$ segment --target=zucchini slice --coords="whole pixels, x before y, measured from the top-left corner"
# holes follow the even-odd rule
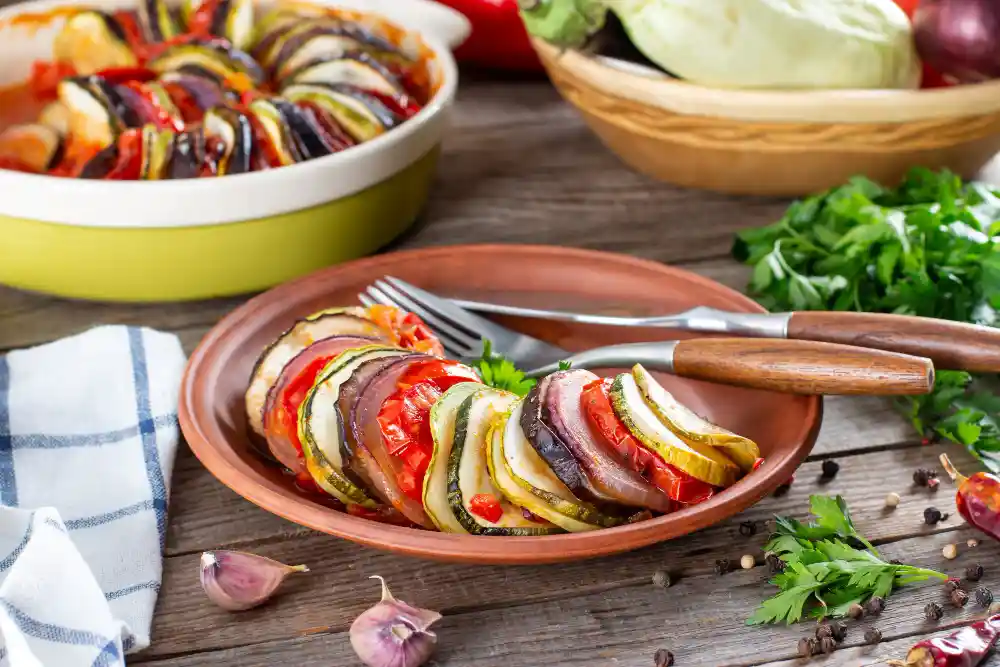
[[[332,59],[311,58],[307,60],[294,59],[289,61],[289,66],[286,72],[278,71],[277,80],[283,82],[286,77],[293,83],[315,83],[331,85],[340,84],[348,85],[363,90],[370,90],[394,97],[406,95],[405,90],[394,75],[383,65],[371,55],[362,51],[354,51],[341,54]]]
[[[283,89],[282,95],[293,102],[312,102],[332,115],[353,139],[359,142],[370,140],[399,124],[400,120],[392,111],[376,98],[350,86],[343,85],[309,84],[295,83]]]
[[[139,62],[128,44],[124,32],[121,27],[111,16],[95,10],[86,10],[70,17],[56,36],[53,43],[53,56],[56,61],[69,63],[81,75],[89,75],[104,69],[135,67]]]
[[[497,470],[493,481],[512,501],[527,508],[531,512],[571,532],[579,532],[617,525],[624,522],[622,518],[609,516],[575,496],[556,476],[527,440],[520,425],[524,402],[520,401],[514,405],[505,422],[499,438],[495,438],[492,444],[498,451],[491,454],[503,467]],[[515,487],[528,494],[514,497]]]
[[[752,440],[731,432],[704,419],[675,399],[646,369],[637,364],[632,370],[632,374],[641,393],[649,406],[665,425],[685,442],[710,446],[721,450],[730,459],[737,464],[744,473],[751,471],[760,454],[759,447]]]
[[[38,122],[51,128],[61,136],[66,137],[70,131],[70,125],[71,115],[69,109],[63,104],[57,101],[46,105],[41,112],[39,117]]]
[[[57,162],[62,154],[63,144],[60,134],[48,125],[42,124],[26,124],[12,126],[0,132],[0,156],[11,157],[15,159],[36,172],[43,172],[47,170]]]
[[[469,533],[483,535],[529,536],[551,534],[562,530],[551,523],[532,520],[525,517],[521,507],[510,502],[496,486],[489,475],[488,454],[488,437],[492,423],[509,409],[517,399],[513,395],[494,389],[480,388],[463,402],[456,414],[452,448],[447,460],[447,503],[452,517]],[[471,506],[472,499],[479,494],[485,494],[498,499],[503,514],[495,524],[473,512]],[[435,456],[439,453],[435,446]]]
[[[159,130],[153,125],[144,125],[142,132],[142,164],[140,174],[141,180],[161,180],[168,177],[167,171],[173,155],[176,134],[169,130]]]
[[[299,408],[298,432],[308,472],[320,488],[347,504],[355,504],[372,509],[380,506],[363,487],[363,483],[355,479],[344,456],[345,426],[343,417],[338,407],[338,402],[341,386],[348,381],[356,370],[367,361],[384,357],[408,355],[403,349],[381,346],[368,346],[345,351],[328,364]]]
[[[160,74],[194,67],[209,73],[220,82],[236,80],[240,74],[247,77],[254,87],[258,87],[264,82],[265,76],[260,67],[252,57],[222,41],[209,41],[205,40],[178,44],[168,48],[162,53],[148,62],[147,67]]]
[[[481,389],[483,385],[471,382],[457,384],[447,390],[430,409],[429,421],[433,444],[433,450],[423,482],[422,498],[425,511],[437,528],[443,532],[458,533],[469,533],[452,513],[449,504],[449,458],[454,451],[453,447],[456,439],[456,421],[463,408],[467,407],[468,400]]]
[[[217,166],[216,173],[220,175],[247,173],[251,170],[251,161],[253,145],[253,130],[249,119],[243,113],[227,107],[215,107],[205,114],[202,129],[206,139],[215,139],[221,150],[212,156],[216,161]]]
[[[315,341],[332,336],[343,335],[368,337],[389,343],[389,334],[372,322],[357,316],[338,312],[327,313],[322,311],[297,322],[263,350],[254,367],[245,397],[245,403],[248,419],[253,431],[263,436],[262,413],[270,387],[277,379],[285,365],[300,352]]]
[[[70,133],[77,139],[96,146],[105,147],[113,143],[125,126],[122,120],[115,111],[112,100],[108,98],[106,87],[102,87],[94,77],[78,77],[61,81],[58,87],[59,101],[68,109]]]
[[[273,146],[283,165],[290,165],[302,161],[303,157],[299,151],[297,143],[293,139],[291,130],[284,116],[273,101],[261,98],[253,101],[250,105],[249,109],[264,130]]]
[[[739,467],[723,454],[712,447],[699,443],[688,443],[682,440],[662,422],[646,401],[639,389],[635,379],[631,374],[621,374],[615,378],[610,391],[611,402],[616,413],[631,433],[646,447],[660,456],[668,463],[698,479],[714,486],[727,487],[736,482],[740,472]]]

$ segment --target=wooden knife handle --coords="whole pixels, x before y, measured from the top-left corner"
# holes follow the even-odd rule
[[[705,338],[678,341],[674,350],[673,359],[674,374],[681,376],[721,383],[799,394],[915,395],[928,393],[934,384],[934,368],[930,359],[891,352],[820,342],[771,339],[725,338]]]
[[[962,370],[973,372],[1000,372],[1000,329],[939,319],[889,314],[842,312],[794,312],[788,322],[787,333],[789,339],[821,341],[899,352],[930,358],[939,369]]]

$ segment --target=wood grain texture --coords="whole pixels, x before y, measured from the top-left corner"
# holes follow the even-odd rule
[[[788,337],[793,339],[823,341],[905,353],[930,358],[938,369],[966,370],[972,372],[1000,372],[1000,330],[971,324],[902,315],[866,313],[795,312],[788,322]]]
[[[577,586],[560,598],[482,609],[447,609],[438,630],[438,648],[433,664],[442,667],[473,665],[480,667],[577,667],[650,667],[655,650],[665,648],[674,652],[678,667],[741,667],[795,657],[797,640],[813,631],[813,623],[746,628],[742,622],[773,588],[765,584],[768,575],[763,566],[722,576],[705,573],[682,579],[666,590],[653,587],[645,576],[630,586],[608,590]],[[261,667],[293,661],[329,665],[356,665],[344,627],[324,622],[301,631],[295,639],[268,642],[256,632],[256,618],[243,617],[241,638],[244,646],[151,662],[159,667],[210,667],[238,664],[242,667]],[[943,586],[933,583],[905,588],[892,596],[882,616],[850,624],[844,650],[861,644],[865,628],[876,625],[887,641],[929,631],[921,610],[930,600],[943,600]],[[976,559],[988,564],[1000,557],[1000,546],[994,541],[964,552],[953,562],[941,557],[941,547],[954,540],[964,541],[975,533],[965,530],[905,540],[881,547],[884,556],[959,576],[966,565]],[[389,581],[399,599],[433,609],[437,595],[421,593],[424,583],[398,576]],[[368,591],[344,606],[344,616],[361,611],[374,602],[378,591]],[[961,610],[948,609],[946,624],[969,622],[981,613],[973,605]],[[457,584],[473,588],[488,578],[502,579],[503,572],[482,571],[476,581]],[[1000,570],[991,568],[980,584],[995,587],[1000,583]],[[596,563],[589,576],[598,580],[603,574]],[[190,628],[206,629],[204,618]],[[703,560],[710,560],[715,554],[703,554]],[[302,591],[289,589],[289,597]]]
[[[934,369],[929,360],[919,357],[820,342],[758,339],[718,338],[679,341],[674,351],[674,371],[680,376],[742,386],[800,394],[877,395],[908,395],[928,393],[933,385]]]
[[[912,485],[911,474],[916,467],[934,467],[939,447],[916,447],[853,456],[841,460],[841,472],[831,481],[820,480],[821,461],[806,463],[796,474],[796,481],[786,495],[768,498],[742,514],[701,532],[617,557],[540,567],[494,567],[449,565],[398,556],[364,548],[325,535],[289,531],[252,547],[254,552],[286,562],[304,562],[313,570],[308,576],[289,580],[289,588],[268,607],[235,616],[212,607],[202,595],[196,578],[198,552],[167,558],[165,565],[165,578],[154,626],[154,641],[146,656],[205,650],[301,635],[318,626],[334,632],[347,629],[354,616],[366,607],[373,593],[368,574],[388,575],[400,598],[452,614],[566,600],[644,586],[655,571],[664,568],[681,581],[701,577],[709,588],[676,589],[698,595],[716,590],[722,596],[729,581],[708,577],[717,558],[739,559],[743,553],[761,554],[770,519],[776,514],[804,517],[810,494],[845,494],[860,532],[880,543],[955,532],[964,526],[954,507],[954,495],[946,486],[935,493]],[[212,515],[232,517],[227,523],[242,523],[244,515],[232,513],[228,505],[210,507],[206,497],[199,521],[207,526]],[[932,504],[952,516],[934,528],[923,524],[923,510]],[[884,511],[884,497],[889,490],[899,493],[903,500],[894,512]],[[751,539],[739,535],[740,523],[753,520],[759,531]],[[195,525],[189,507],[185,516],[173,515],[172,524]],[[755,648],[763,661],[778,658],[763,643]],[[956,450],[956,466],[974,466],[968,455]],[[680,609],[665,618],[679,619]],[[755,594],[762,598],[766,590],[758,587]],[[203,530],[203,540],[211,540],[210,532]],[[247,628],[252,628],[253,640],[247,640]]]

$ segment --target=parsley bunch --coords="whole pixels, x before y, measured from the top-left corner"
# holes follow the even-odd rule
[[[776,531],[766,546],[767,550],[776,554],[785,564],[785,570],[771,580],[781,591],[764,602],[747,621],[749,625],[786,622],[790,624],[801,620],[805,615],[818,618],[846,616],[852,604],[862,604],[874,595],[885,599],[899,586],[932,578],[947,579],[946,575],[935,571],[907,565],[897,565],[883,561],[875,548],[864,538],[858,534],[843,497],[815,496],[810,497],[810,507],[816,521],[805,524],[788,517],[776,517]]]
[[[521,397],[526,396],[537,383],[535,379],[529,378],[509,360],[493,351],[491,340],[483,339],[483,351],[479,359],[472,363],[486,385],[509,392]],[[559,370],[570,370],[571,364],[567,361],[560,361],[558,366]]]
[[[906,314],[1000,326],[1000,191],[981,183],[965,183],[952,172],[915,168],[897,188],[886,188],[863,177],[854,178],[846,185],[794,203],[779,222],[765,227],[740,232],[733,247],[734,257],[754,267],[748,291],[769,310],[847,310]],[[932,395],[902,399],[901,407],[924,437],[935,435],[963,444],[993,472],[1000,472],[1000,400],[991,387],[998,384],[996,377],[974,377],[962,372],[940,372]]]

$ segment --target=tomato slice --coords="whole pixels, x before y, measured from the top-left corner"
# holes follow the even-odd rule
[[[142,67],[125,67],[123,68],[111,68],[98,71],[95,75],[104,79],[107,83],[114,84],[123,84],[129,82],[146,82],[154,80],[158,77],[157,73],[149,69]]]
[[[368,318],[391,334],[394,343],[402,347],[443,357],[444,351],[440,343],[429,327],[415,314],[390,306],[378,304],[368,307]]]
[[[117,144],[118,152],[117,163],[102,180],[138,180],[141,174],[142,158],[142,129],[130,129],[125,131],[119,136]]]
[[[40,101],[54,101],[58,96],[57,92],[59,83],[66,78],[76,76],[76,70],[71,64],[63,62],[37,61],[32,65],[30,80],[30,87],[35,98]]]
[[[503,510],[499,500],[494,496],[490,494],[475,494],[469,501],[469,509],[471,513],[493,523],[499,522],[503,515]]]
[[[694,504],[709,499],[715,492],[714,487],[689,475],[664,461],[660,456],[643,446],[632,434],[616,415],[611,404],[609,392],[613,379],[607,378],[590,383],[585,387],[581,397],[583,408],[589,422],[605,441],[610,444],[622,463],[638,473],[674,500],[686,504]]]
[[[393,97],[382,92],[370,89],[364,89],[364,92],[376,98],[392,111],[406,120],[417,114],[423,107],[410,96],[405,94],[398,97]]]
[[[215,15],[218,8],[222,0],[204,0],[191,15],[188,22],[188,32],[193,35],[204,37],[212,36],[211,30]]]
[[[36,173],[36,171],[16,158],[5,156],[0,156],[0,169],[3,169],[17,171],[28,173]]]
[[[397,391],[383,403],[377,417],[383,440],[390,455],[401,462],[396,477],[401,490],[408,496],[416,500],[422,500],[423,481],[433,452],[433,440],[430,428],[430,410],[444,392],[456,384],[471,381],[480,382],[479,378],[472,369],[456,362],[429,358],[426,362],[415,362],[397,382]]]

